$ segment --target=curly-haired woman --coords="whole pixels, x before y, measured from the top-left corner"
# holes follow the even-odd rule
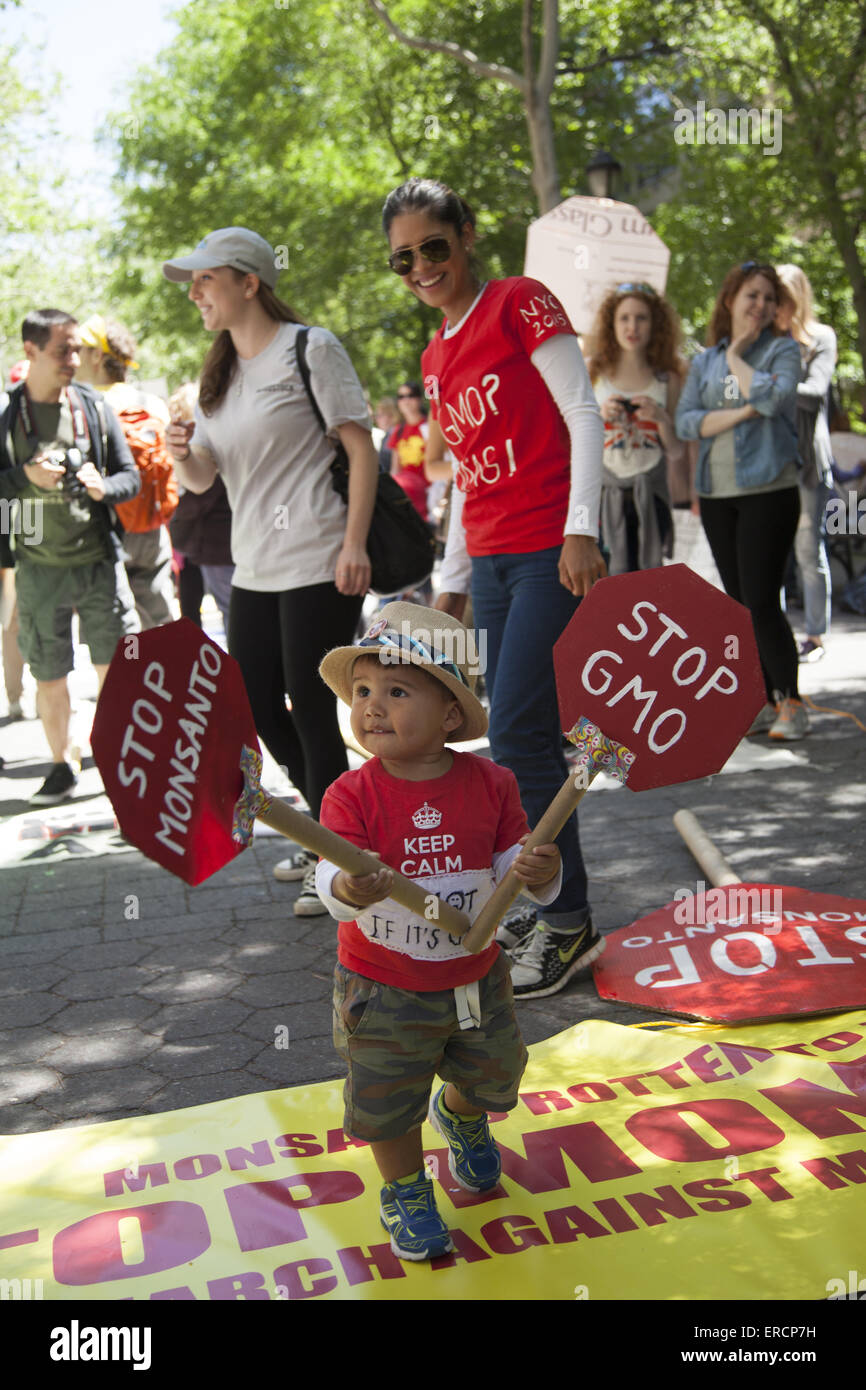
[[[599,307],[592,333],[592,355],[587,365],[605,425],[601,523],[602,538],[609,552],[609,573],[618,574],[661,565],[663,556],[671,553],[672,525],[668,469],[684,450],[675,433],[673,419],[685,372],[679,353],[680,331],[674,308],[648,284],[626,282],[608,293]]]

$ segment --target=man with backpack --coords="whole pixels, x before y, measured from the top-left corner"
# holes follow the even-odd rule
[[[29,370],[26,379],[10,388],[8,404],[0,416],[0,499],[4,524],[0,531],[0,566],[15,564],[19,617],[19,646],[37,684],[37,706],[55,766],[31,801],[38,805],[57,804],[73,794],[78,776],[69,759],[70,703],[67,678],[74,665],[71,618],[78,613],[82,641],[89,647],[100,688],[119,639],[140,629],[121,558],[114,506],[135,497],[141,487],[138,473],[114,411],[89,387],[72,384],[79,361],[80,339],[77,320],[59,309],[31,311],[21,329]]]
[[[75,377],[101,392],[117,414],[129,448],[141,478],[141,491],[133,501],[119,506],[116,512],[124,529],[124,562],[143,631],[170,621],[177,617],[172,568],[172,546],[167,525],[178,504],[178,488],[172,463],[165,446],[165,426],[170,422],[166,403],[126,381],[128,369],[138,366],[134,359],[137,349],[134,339],[122,325],[93,314],[81,327],[81,362]]]

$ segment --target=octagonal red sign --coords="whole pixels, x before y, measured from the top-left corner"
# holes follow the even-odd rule
[[[637,922],[607,935],[604,954],[593,965],[595,984],[600,997],[653,1010],[711,1021],[741,1023],[773,1018],[835,1012],[866,1005],[866,902],[779,885],[741,883],[682,897]]]
[[[700,578],[685,565],[679,564],[601,580],[594,586],[555,645],[554,658],[560,715],[566,732],[583,716],[592,721],[608,739],[625,745],[636,757],[626,785],[637,791],[703,777],[720,770],[767,699],[749,610]]]
[[[237,663],[187,618],[120,640],[100,696],[91,739],[94,757],[124,836],[151,858],[192,885],[204,880],[242,851],[231,835],[234,807],[245,785],[239,759],[244,744],[258,751],[258,742],[244,683]]]

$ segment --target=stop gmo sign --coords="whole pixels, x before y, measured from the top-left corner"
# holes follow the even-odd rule
[[[626,785],[639,791],[707,776],[721,769],[767,699],[749,610],[697,576],[687,565],[679,564],[601,580],[594,586],[555,645],[554,659],[560,716],[566,732],[582,717],[590,719],[609,740],[623,743],[636,757]]]

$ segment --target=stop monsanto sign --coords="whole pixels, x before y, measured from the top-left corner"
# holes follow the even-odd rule
[[[232,838],[233,813],[245,783],[239,760],[244,746],[258,751],[258,740],[239,665],[188,619],[181,620],[120,640],[100,695],[91,740],[94,756],[125,837],[157,862],[192,885],[203,881],[242,851],[243,845]]]
[[[582,716],[592,721],[606,738],[625,745],[636,757],[626,784],[634,790],[647,790],[709,775],[721,769],[767,699],[749,610],[697,576],[687,565],[677,564],[601,580],[592,589],[553,648],[561,726],[567,732]]]
[[[650,1009],[713,1021],[742,1023],[774,1018],[843,1011],[866,1005],[866,902],[794,887],[740,882],[692,894],[682,889],[675,901],[636,922],[606,935],[606,952],[592,967],[599,997]]]

